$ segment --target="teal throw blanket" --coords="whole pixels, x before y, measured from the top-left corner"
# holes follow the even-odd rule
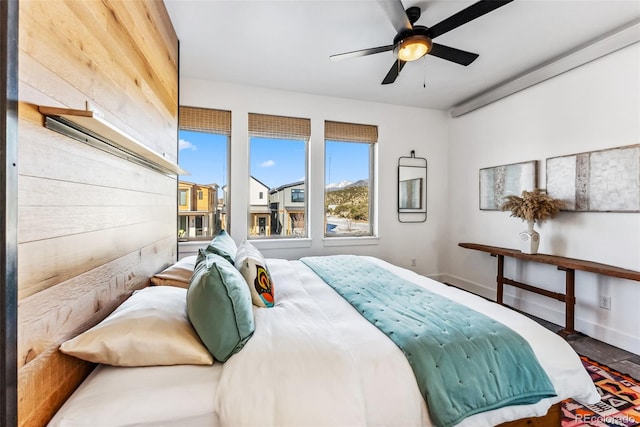
[[[533,404],[544,398],[556,395],[553,386],[538,362],[529,344],[518,334],[506,326],[484,315],[408,281],[369,261],[353,255],[308,257],[300,259],[333,288],[370,322],[386,334],[404,353],[413,370],[420,390],[428,405],[432,420],[436,426],[451,426],[474,414],[510,405]]]

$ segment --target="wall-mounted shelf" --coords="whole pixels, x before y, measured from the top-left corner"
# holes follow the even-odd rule
[[[164,155],[153,150],[108,122],[94,111],[69,109],[43,106],[39,106],[39,112],[46,116],[45,125],[48,128],[118,156],[134,162],[171,175],[188,175],[189,173],[172,161],[164,157]]]

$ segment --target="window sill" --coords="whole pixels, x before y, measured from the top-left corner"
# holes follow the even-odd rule
[[[380,244],[379,243],[379,237],[375,236],[369,236],[365,237],[328,237],[323,238],[323,246],[327,247],[359,246],[376,245]]]
[[[301,248],[310,248],[312,245],[312,240],[309,238],[291,238],[293,239],[286,238],[278,239],[248,239],[256,248],[261,249],[278,249]]]

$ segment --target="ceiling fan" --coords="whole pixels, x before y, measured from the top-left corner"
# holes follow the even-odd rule
[[[421,12],[420,8],[415,6],[405,10],[400,0],[377,0],[386,11],[397,33],[393,40],[393,44],[338,54],[330,56],[331,61],[370,55],[393,50],[397,59],[383,80],[382,84],[390,84],[395,81],[406,62],[414,61],[428,54],[466,66],[472,63],[480,55],[432,42],[437,37],[509,3],[514,0],[481,0],[447,18],[431,27],[413,24],[420,18]]]

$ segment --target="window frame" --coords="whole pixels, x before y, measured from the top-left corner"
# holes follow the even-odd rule
[[[323,214],[325,219],[325,223],[323,227],[323,234],[325,241],[338,238],[356,238],[354,239],[372,238],[377,239],[377,220],[376,215],[378,211],[376,192],[377,151],[378,133],[378,129],[376,125],[363,124],[340,122],[325,120],[324,127],[324,153],[325,163],[323,185]],[[368,221],[369,229],[367,234],[335,233],[328,233],[326,221],[327,215],[326,205],[327,185],[327,142],[336,143],[362,143],[369,144],[369,165],[368,196],[369,201],[368,210]]]
[[[311,127],[311,120],[307,118],[291,117],[253,113],[248,113],[248,168],[249,190],[251,186],[251,179],[258,179],[253,176],[251,167],[253,138],[264,138],[276,140],[297,141],[304,144],[304,193],[309,193],[309,162]],[[310,238],[309,203],[305,198],[303,211],[304,225],[302,233],[296,234],[295,228],[291,225],[291,234],[286,235],[269,233],[266,235],[252,234],[253,220],[251,209],[251,193],[247,205],[247,239],[255,241],[280,241],[288,239],[293,239],[297,240]],[[292,185],[299,185],[299,182],[284,183],[274,188],[268,188],[267,195],[267,205],[270,217],[274,218],[273,205],[273,194],[282,189],[282,204],[287,204],[287,188]],[[282,214],[284,219],[290,217],[291,213],[283,210]],[[279,217],[279,211],[274,214]],[[254,215],[260,214],[255,211]],[[269,228],[273,228],[270,223]]]
[[[223,227],[229,232],[231,223],[230,204],[227,196],[230,187],[231,167],[231,111],[179,105],[178,141],[182,130],[225,137],[225,171],[224,176],[225,184],[216,183],[218,196],[213,202],[213,217],[206,220],[208,229]],[[187,228],[191,225],[192,219],[195,225],[197,214],[187,215],[180,207],[187,207],[190,212],[198,206],[191,206],[191,200],[193,196],[190,189],[179,189],[180,182],[182,182],[179,175],[177,180],[178,192],[187,191],[187,205],[181,205],[178,197],[178,208],[176,221],[179,246],[195,242],[200,242],[211,240],[216,230],[211,230],[211,235],[183,237],[180,236],[180,217],[186,217]],[[204,190],[198,189],[195,196],[196,200],[204,200]],[[223,204],[218,213],[218,204],[221,195],[223,199]],[[208,185],[208,183],[194,183],[198,185]],[[216,225],[216,215],[219,221]]]
[[[323,237],[326,239],[355,238],[359,239],[368,238],[377,238],[375,225],[376,217],[376,204],[375,189],[376,179],[375,175],[376,165],[376,144],[371,142],[349,141],[344,141],[332,139],[325,139],[324,144],[324,149],[325,167],[323,183],[323,215],[325,219],[325,223],[323,229]],[[327,167],[327,142],[345,144],[364,144],[368,145],[368,183],[367,187],[368,195],[368,234],[344,233],[328,233],[326,221],[327,215],[326,205],[327,183],[326,169]]]
[[[306,203],[305,196],[305,189],[300,189],[292,188],[291,191],[291,198],[290,202],[293,203]],[[294,194],[296,194],[297,195],[294,200]],[[302,200],[297,200],[300,198],[299,194],[300,195]]]
[[[187,189],[178,189],[179,194],[179,198],[178,205],[182,207],[189,207],[189,190]],[[183,195],[184,197],[184,204],[183,201]]]
[[[247,207],[247,239],[255,241],[295,239],[308,239],[310,236],[309,211],[309,205],[305,198],[303,211],[304,219],[304,231],[300,234],[295,234],[292,227],[292,234],[275,234],[267,233],[266,235],[256,234],[251,232],[254,222],[251,210],[251,194],[250,193]],[[256,135],[249,135],[248,159],[249,163],[248,173],[249,177],[249,194],[251,191],[251,179],[255,179],[260,184],[265,185],[253,176],[251,169],[251,147],[253,138],[263,138],[275,140],[290,141],[298,142],[304,144],[304,184],[303,193],[307,194],[309,187],[308,183],[309,169],[309,139],[279,137],[271,136],[267,137]],[[292,182],[286,183],[274,188],[267,188],[267,208],[271,211],[273,203],[273,193],[282,192],[281,202],[285,205],[292,194],[290,187],[301,183],[299,182]],[[283,219],[291,217],[291,212],[282,212]],[[257,218],[263,214],[259,212],[252,213]],[[273,212],[270,212],[270,217],[273,218]],[[276,215],[280,215],[279,210]],[[292,201],[289,203],[298,203]],[[289,197],[286,196],[289,192]]]

